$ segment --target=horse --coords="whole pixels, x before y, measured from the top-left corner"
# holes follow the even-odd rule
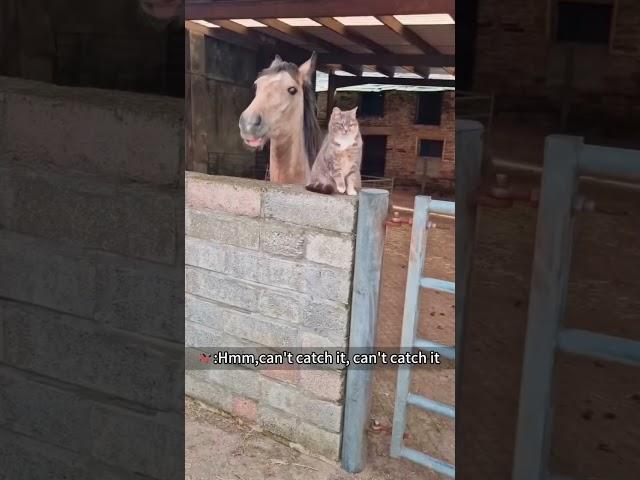
[[[299,66],[282,60],[277,54],[270,66],[260,72],[255,82],[256,92],[253,101],[242,113],[239,119],[240,134],[246,146],[254,151],[262,148],[270,141],[270,160],[269,169],[270,181],[281,184],[296,184],[307,185],[310,180],[310,171],[320,145],[321,134],[316,111],[316,101],[312,80],[315,73],[317,55],[315,51],[308,60]]]

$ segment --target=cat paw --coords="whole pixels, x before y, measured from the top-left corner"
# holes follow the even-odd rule
[[[358,192],[353,188],[351,188],[346,190],[347,195],[352,196],[354,196],[358,194]]]
[[[337,191],[342,194],[347,190],[345,185],[337,185]]]

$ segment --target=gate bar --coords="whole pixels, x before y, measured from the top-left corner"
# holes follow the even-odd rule
[[[455,347],[451,347],[427,340],[423,339],[417,338],[415,339],[414,346],[423,350],[434,350],[441,354],[444,357],[451,360],[455,360],[456,356],[456,351]]]
[[[408,404],[422,409],[426,411],[434,413],[454,419],[455,417],[455,408],[449,405],[438,402],[410,392],[406,400]]]
[[[430,289],[452,294],[455,294],[455,284],[454,282],[428,277],[423,277],[420,281],[420,286],[423,288]]]
[[[595,357],[632,366],[640,366],[640,342],[622,338],[575,329],[567,329],[560,332],[558,336],[558,349],[568,353]]]
[[[609,177],[623,178],[627,180],[640,180],[640,151],[636,150],[616,148],[596,145],[584,145],[581,154],[579,162],[579,167],[580,173]]]
[[[442,461],[423,453],[407,447],[402,447],[398,456],[409,460],[421,465],[424,465],[437,472],[448,476],[452,478],[455,476],[455,469],[451,464]]]

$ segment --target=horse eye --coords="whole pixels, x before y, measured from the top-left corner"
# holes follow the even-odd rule
[[[295,95],[297,92],[297,88],[295,87],[290,87],[289,86],[288,91],[291,95]]]

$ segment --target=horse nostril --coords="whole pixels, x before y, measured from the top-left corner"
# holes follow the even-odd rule
[[[261,115],[257,115],[254,121],[254,126],[259,126],[261,124],[262,120],[262,119]]]

